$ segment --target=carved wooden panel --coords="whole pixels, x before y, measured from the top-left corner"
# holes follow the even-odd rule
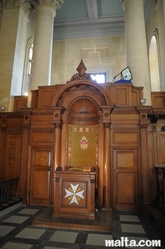
[[[116,169],[128,169],[133,168],[135,167],[134,162],[135,164],[136,156],[135,151],[120,151],[116,152]]]
[[[18,111],[20,108],[24,108],[27,107],[27,96],[14,96],[14,111]]]
[[[52,106],[53,99],[54,97],[62,87],[63,86],[65,85],[62,84],[58,84],[60,85],[48,86],[43,86],[45,87],[39,86],[38,101],[38,106],[36,107],[40,108],[43,108]]]
[[[136,149],[130,149],[126,148],[128,149],[114,149],[113,152],[113,166],[114,170],[113,179],[114,184],[113,199],[113,203],[115,208],[119,210],[135,210],[137,207],[137,203],[138,203],[137,199],[138,191],[138,176],[137,171],[138,153]]]
[[[40,91],[36,90],[31,90],[32,96],[31,103],[31,107],[34,108],[38,108],[38,92]]]
[[[46,90],[45,88],[44,94],[44,98],[42,100],[42,107],[47,107],[52,105],[53,97],[54,97],[53,92],[52,90]]]
[[[6,137],[5,155],[4,162],[4,167],[3,180],[6,180],[15,178],[19,177],[20,164],[21,148],[21,134],[7,134]]]
[[[126,204],[127,206],[132,205],[134,206],[135,205],[136,197],[136,177],[134,173],[121,172],[116,174],[116,186],[117,190],[116,197],[116,206],[119,206],[123,204]]]
[[[62,205],[64,208],[69,207],[77,207],[77,204],[79,208],[87,208],[87,182],[85,181],[81,182],[75,181],[71,183],[70,181],[66,180],[64,180],[63,183],[62,200]],[[75,195],[74,197],[72,193],[75,191]]]
[[[115,145],[125,145],[123,144],[130,145],[138,145],[139,141],[139,136],[138,131],[135,132],[131,131],[133,132],[127,131],[115,131],[113,134],[112,143]]]
[[[152,106],[155,107],[165,107],[165,92],[152,92],[151,94]]]
[[[157,133],[157,146],[156,151],[157,149],[156,153],[157,157],[157,163],[160,164],[165,164],[165,132],[159,132],[161,133]]]
[[[43,205],[49,205],[51,202],[51,176],[52,156],[52,149],[44,148],[35,148],[37,149],[32,149],[32,162],[31,166],[30,183],[30,204]]]
[[[95,172],[74,171],[70,172],[66,171],[57,172],[56,170],[55,175],[55,189],[54,194],[55,192],[54,211],[53,216],[60,216],[77,218],[94,219],[95,219],[95,183],[96,179]]]
[[[140,104],[139,101],[139,91],[137,91],[133,90],[132,93],[132,105],[135,106],[139,105]]]
[[[30,142],[33,143],[50,143],[50,142],[52,143],[54,138],[53,135],[53,133],[41,131],[32,131],[31,133]]]
[[[121,86],[120,88],[116,88],[115,91],[115,98],[118,105],[127,105],[128,103],[128,88],[124,87],[122,88]]]

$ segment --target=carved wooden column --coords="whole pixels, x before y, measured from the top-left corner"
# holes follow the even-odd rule
[[[61,166],[61,136],[62,120],[61,122],[63,111],[64,113],[64,108],[62,107],[52,107],[53,111],[54,119],[53,117],[54,129],[54,146],[53,150],[54,150],[53,156],[52,177],[52,199],[54,203],[54,192],[55,188],[56,176],[54,173],[57,168],[57,167]]]
[[[20,172],[20,182],[18,187],[19,195],[23,200],[23,204],[29,204],[29,189],[30,181],[29,183],[30,177],[30,165],[29,158],[32,158],[30,157],[29,156],[29,141],[30,133],[31,115],[31,109],[26,109],[28,110],[23,111],[24,118],[23,120],[23,124],[22,143],[22,151],[21,155]]]
[[[111,202],[111,189],[110,180],[111,174],[110,155],[110,125],[111,123],[110,118],[110,114],[113,107],[114,106],[101,106],[101,108],[103,112],[103,119],[102,121],[104,125],[104,164],[103,162],[104,172],[103,186],[104,192],[103,194],[104,198],[104,204],[105,208],[110,208]]]
[[[53,121],[54,125],[54,155],[54,161],[53,159],[54,165],[53,170],[54,170],[59,166],[61,166],[61,129],[62,123],[61,118],[63,117],[61,117],[64,111],[64,108],[62,107],[54,107],[53,109],[54,117]]]
[[[4,180],[3,179],[4,162],[5,158],[4,155],[5,157],[5,143],[6,139],[7,125],[7,114],[2,114],[0,118],[1,118],[0,121],[1,121],[0,126],[0,138],[1,136],[0,143],[0,159],[1,157],[0,164],[0,181]]]
[[[147,120],[147,115],[148,111],[152,108],[149,106],[144,106],[142,107],[137,107],[138,110],[140,115],[140,123],[139,121],[140,129],[140,153],[141,159],[140,164],[140,174],[141,192],[141,197],[140,195],[141,203],[141,209],[145,211],[146,210],[148,209],[150,202],[150,197],[149,193],[150,189],[149,182],[149,177],[148,154],[148,134],[147,130],[149,122],[148,118]]]

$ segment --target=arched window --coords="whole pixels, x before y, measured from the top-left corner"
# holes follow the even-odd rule
[[[158,56],[157,43],[157,38],[155,34],[154,34],[151,39],[149,51],[149,61],[150,71],[151,87],[151,91],[159,91],[161,90],[160,83],[159,66]]]
[[[32,38],[28,40],[27,45],[25,60],[24,73],[22,88],[22,95],[28,95],[30,82],[32,76],[31,73],[32,66],[33,60],[33,40]]]
[[[32,74],[31,76],[31,71],[33,59],[32,60],[33,56],[33,42],[30,46],[29,50],[28,63],[28,76],[30,76],[31,78]]]

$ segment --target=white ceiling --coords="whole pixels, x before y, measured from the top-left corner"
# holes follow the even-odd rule
[[[124,35],[125,31],[124,24],[124,12],[121,0],[65,0],[63,6],[57,10],[55,19],[54,28],[54,39],[57,40],[68,39],[72,38],[95,37],[105,36]],[[153,0],[145,0],[145,18],[147,22],[147,20],[152,4]]]

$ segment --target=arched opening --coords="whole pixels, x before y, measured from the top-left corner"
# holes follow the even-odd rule
[[[150,73],[151,85],[151,89],[152,93],[154,91],[159,91],[161,90],[160,83],[159,66],[158,55],[157,44],[157,40],[155,35],[153,35],[151,39],[149,51],[149,59]]]

